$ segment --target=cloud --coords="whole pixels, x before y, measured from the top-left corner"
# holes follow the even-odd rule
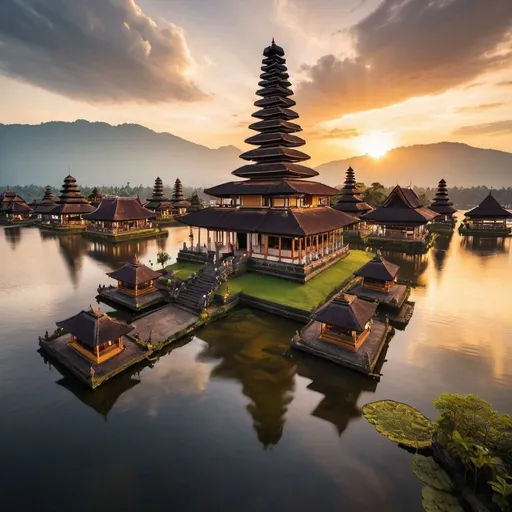
[[[0,0],[0,72],[7,75],[72,98],[94,102],[115,102],[134,101],[155,103],[174,100],[187,102],[208,99],[207,95],[192,81],[188,74],[193,64],[182,29],[165,21],[158,24],[146,15],[133,0]]]
[[[356,58],[340,58],[332,54],[322,56],[314,65],[302,65],[301,71],[307,77],[296,87],[300,109],[313,121],[337,118],[347,113],[383,107],[417,96],[439,93],[472,80],[487,71],[503,68],[512,61],[512,42],[508,39],[512,26],[512,2],[508,0],[494,0],[490,2],[474,0],[383,0],[375,10],[350,29]]]
[[[512,81],[502,81],[500,82],[499,82],[495,85],[502,86],[506,86],[504,87],[511,86],[512,86]]]
[[[354,128],[336,128],[329,130],[320,130],[309,132],[310,138],[315,139],[348,139],[358,137],[360,134],[358,130]]]
[[[498,135],[510,132],[512,134],[512,120],[505,120],[501,121],[494,122],[460,127],[451,133],[455,136],[487,135]]]
[[[501,102],[499,103],[493,103],[483,104],[471,106],[466,106],[458,108],[454,111],[457,113],[474,113],[488,110],[500,107],[506,104]]]

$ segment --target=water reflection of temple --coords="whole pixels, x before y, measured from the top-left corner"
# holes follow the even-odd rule
[[[82,267],[84,255],[88,246],[88,242],[82,236],[75,234],[71,235],[62,235],[58,236],[59,246],[69,271],[71,279],[74,285],[78,283],[79,274]]]
[[[4,228],[4,232],[6,240],[10,243],[12,251],[13,250],[15,250],[21,239],[21,229],[18,225],[13,227],[8,227]]]
[[[349,370],[340,370],[339,366],[332,363],[307,354],[294,352],[293,356],[298,375],[313,381],[306,387],[310,390],[319,393],[324,396],[310,414],[315,417],[331,423],[340,436],[345,430],[351,421],[362,416],[362,410],[357,404],[362,392],[375,392],[378,384],[376,380]]]
[[[488,237],[466,236],[461,238],[461,247],[465,250],[482,256],[486,256],[493,254],[507,253],[510,249],[510,238],[500,237]]]
[[[387,260],[395,264],[400,266],[400,272],[399,276],[401,280],[409,281],[414,285],[424,285],[422,277],[428,266],[428,254],[410,254],[383,250],[385,251],[381,251],[383,257]]]
[[[432,255],[434,259],[434,263],[437,270],[440,271],[443,269],[447,253],[451,242],[453,237],[453,232],[448,235],[439,235],[436,240],[434,248],[432,250]]]
[[[147,253],[148,247],[148,241],[146,240],[136,242],[132,242],[117,244],[110,244],[97,241],[91,241],[88,252],[89,256],[95,260],[105,264],[112,270],[116,270],[123,264],[132,260],[134,255],[136,255],[141,258]],[[164,246],[165,248],[165,240],[163,240]]]
[[[213,369],[210,378],[234,380],[241,383],[243,394],[250,399],[247,409],[253,420],[253,427],[261,444],[266,448],[277,444],[282,437],[288,405],[293,400],[295,367],[294,362],[284,355],[288,347],[290,338],[297,327],[295,323],[283,320],[276,325],[275,318],[270,315],[240,309],[216,327],[201,332],[201,338],[208,343],[208,347],[197,356],[199,360],[220,359],[220,363]]]

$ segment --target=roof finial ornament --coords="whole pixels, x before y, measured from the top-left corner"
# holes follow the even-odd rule
[[[272,45],[275,45],[275,40],[273,36],[272,41]]]

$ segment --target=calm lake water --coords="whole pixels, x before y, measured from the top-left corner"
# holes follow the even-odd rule
[[[421,511],[421,484],[410,472],[411,455],[380,435],[361,417],[361,406],[370,401],[387,398],[408,402],[434,418],[432,399],[443,392],[475,393],[489,400],[501,411],[512,413],[512,258],[509,241],[465,241],[456,234],[450,240],[440,239],[437,248],[424,257],[385,254],[392,261],[402,266],[400,275],[418,284],[411,295],[417,306],[409,327],[392,338],[378,383],[328,363],[300,354],[286,355],[289,341],[299,325],[267,314],[243,309],[198,332],[197,336],[163,353],[158,359],[91,392],[48,365],[37,351],[37,336],[54,328],[54,322],[65,318],[94,303],[97,284],[110,282],[105,273],[118,267],[137,252],[143,262],[154,261],[161,247],[174,255],[188,234],[186,228],[172,228],[168,239],[111,247],[75,236],[56,237],[32,228],[8,228],[0,230],[0,384],[1,438],[0,495],[4,511],[177,510],[344,510]]]

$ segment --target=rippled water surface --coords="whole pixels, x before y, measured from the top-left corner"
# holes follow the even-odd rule
[[[299,325],[264,313],[242,309],[196,333],[196,337],[168,350],[149,365],[143,365],[92,393],[44,362],[37,350],[37,336],[54,328],[54,324],[94,302],[98,283],[109,283],[105,273],[119,267],[136,252],[146,264],[162,248],[174,255],[187,236],[186,228],[172,228],[168,239],[110,247],[75,236],[47,236],[35,228],[8,228],[0,230],[0,434],[1,438],[0,493],[4,510],[270,510],[384,510],[409,512],[421,509],[420,484],[409,472],[410,455],[380,435],[360,416],[363,404],[383,397],[407,402],[434,418],[432,399],[443,391],[475,393],[489,400],[501,411],[512,413],[512,259],[509,240],[439,239],[437,248],[422,258],[388,253],[385,257],[401,265],[400,275],[418,284],[411,295],[417,306],[408,329],[395,335],[388,349],[380,383],[303,354],[286,355],[290,339]]]

